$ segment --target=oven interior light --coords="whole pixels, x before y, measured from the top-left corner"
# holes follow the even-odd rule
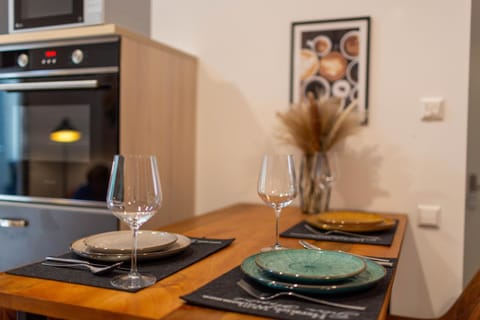
[[[55,129],[51,131],[50,136],[50,140],[61,143],[71,143],[77,141],[81,138],[81,132],[75,129],[70,122],[68,118],[64,118],[61,122]]]

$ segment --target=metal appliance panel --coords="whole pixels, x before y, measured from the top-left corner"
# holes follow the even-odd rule
[[[0,259],[0,272],[40,260],[50,255],[57,255],[67,252],[71,243],[78,239],[89,235],[118,229],[118,219],[107,210],[101,211],[81,211],[77,208],[73,210],[66,207],[42,206],[11,204],[5,203],[0,203]]]

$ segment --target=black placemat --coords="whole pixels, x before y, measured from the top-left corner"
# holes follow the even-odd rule
[[[393,268],[387,268],[387,276],[373,287],[362,292],[334,295],[318,295],[314,297],[329,301],[367,307],[366,311],[355,311],[326,306],[289,297],[282,297],[268,301],[262,301],[251,297],[235,284],[242,278],[263,291],[273,291],[256,283],[244,275],[240,267],[236,267],[202,287],[187,295],[180,297],[188,303],[205,307],[254,315],[277,319],[283,319],[287,320],[294,319],[298,320],[305,319],[330,319],[373,320],[378,318],[390,280],[392,276]],[[396,259],[390,260],[396,264]]]
[[[218,239],[192,238],[193,242],[185,251],[175,255],[156,260],[146,261],[138,261],[138,269],[140,273],[149,273],[154,275],[158,281],[230,245],[235,239]],[[47,266],[40,264],[44,261],[34,263],[7,271],[6,273],[17,275],[47,279],[111,289],[122,290],[111,285],[110,282],[113,277],[119,274],[128,272],[126,269],[116,270],[104,275],[94,275],[85,270]],[[86,259],[72,253],[68,253],[61,256],[62,257],[81,259]],[[136,292],[141,289],[127,291],[131,292]],[[124,266],[128,268],[128,263]]]
[[[313,233],[304,226],[308,224],[304,221],[297,224],[286,230],[280,234],[283,237],[295,238],[304,239],[311,239],[325,241],[345,242],[352,243],[360,243],[376,245],[384,245],[389,246],[392,244],[395,233],[397,229],[398,224],[398,220],[395,220],[395,226],[388,230],[374,232],[370,232],[364,235],[379,237],[377,239],[367,238],[363,238],[352,236],[337,234],[334,233],[326,234],[327,230],[323,230],[315,229],[320,233]]]

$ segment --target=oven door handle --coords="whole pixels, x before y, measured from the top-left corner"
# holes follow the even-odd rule
[[[0,84],[0,90],[9,91],[18,91],[41,90],[56,90],[79,89],[83,89],[98,88],[99,84],[98,80],[74,80],[70,81],[56,81],[34,82],[10,83]]]
[[[0,227],[5,228],[16,228],[27,227],[28,225],[28,221],[24,219],[6,218],[0,218]]]

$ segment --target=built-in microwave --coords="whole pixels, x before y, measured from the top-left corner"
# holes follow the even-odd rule
[[[70,27],[99,24],[104,22],[104,0],[8,0],[8,8],[9,12],[8,27],[9,33],[21,32]]]

